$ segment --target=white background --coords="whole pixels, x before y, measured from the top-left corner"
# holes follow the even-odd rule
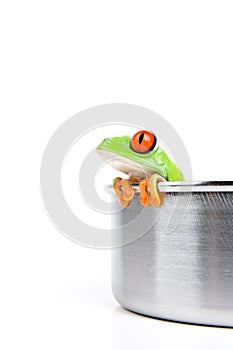
[[[110,286],[110,252],[88,249],[73,243],[61,235],[51,224],[42,207],[39,186],[40,163],[44,148],[55,129],[69,117],[86,108],[105,103],[122,102],[136,104],[152,109],[165,118],[174,126],[184,142],[191,157],[195,179],[233,179],[232,151],[233,81],[233,50],[232,46],[233,28],[233,4],[231,0],[161,1],[94,1],[10,0],[1,2],[0,8],[1,64],[0,68],[1,162],[1,187],[0,286],[0,348],[5,349],[168,349],[172,348],[187,349],[233,349],[233,330],[183,325],[159,321],[138,316],[121,309],[113,299]]]

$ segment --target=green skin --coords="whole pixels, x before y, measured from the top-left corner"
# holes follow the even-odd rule
[[[114,157],[118,158],[117,162],[113,163],[113,167],[129,175],[128,177],[137,178],[139,181],[148,176],[152,176],[153,174],[157,174],[161,176],[168,181],[184,181],[184,176],[176,165],[169,157],[165,151],[159,145],[152,151],[144,154],[135,152],[131,149],[130,144],[131,138],[128,136],[123,136],[121,137],[113,137],[103,140],[97,148],[97,151],[103,158],[108,159]]]

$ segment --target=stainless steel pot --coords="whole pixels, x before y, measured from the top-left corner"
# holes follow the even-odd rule
[[[113,293],[118,302],[125,308],[138,313],[158,318],[191,323],[233,327],[233,182],[210,182],[176,183],[168,182],[159,184],[161,191],[167,192],[161,216],[161,208],[148,207],[141,214],[141,207],[137,193],[131,206],[121,211],[117,220],[119,226],[127,223],[140,212],[142,229],[151,220],[151,227],[147,233],[131,243],[112,250],[112,287]],[[173,222],[171,231],[167,230],[168,221]],[[129,225],[128,234],[132,236]],[[118,207],[118,203],[114,204]]]

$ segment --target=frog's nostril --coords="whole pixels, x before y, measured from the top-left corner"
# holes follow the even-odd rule
[[[109,138],[105,138],[104,141],[104,142],[108,142],[109,140]]]

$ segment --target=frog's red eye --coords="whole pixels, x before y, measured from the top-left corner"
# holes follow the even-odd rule
[[[154,134],[150,132],[145,130],[141,130],[136,133],[135,134],[132,138],[130,144],[132,150],[138,153],[146,153],[152,151],[155,147],[157,143],[157,139]]]

